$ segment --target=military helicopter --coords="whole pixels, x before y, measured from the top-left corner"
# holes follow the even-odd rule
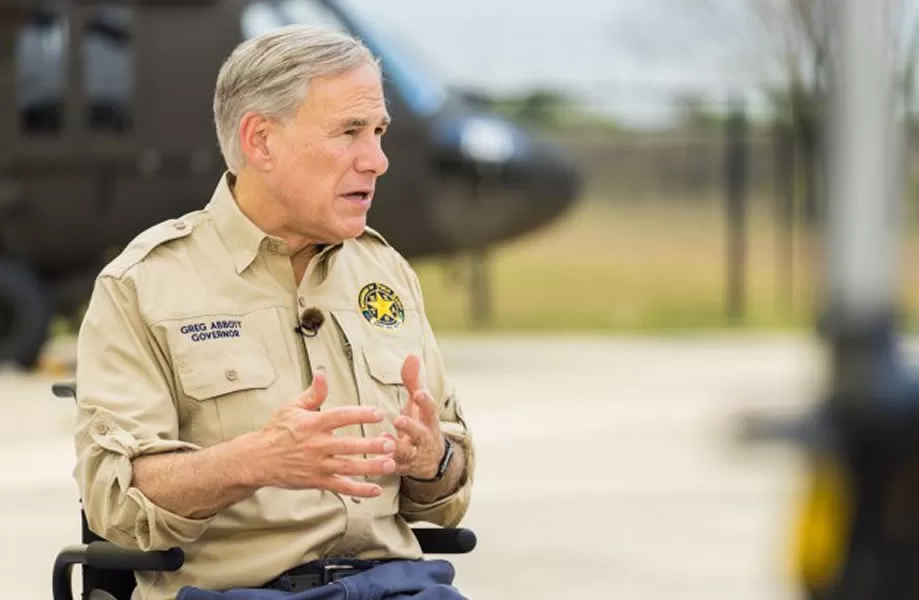
[[[141,0],[103,3],[87,0],[42,3],[23,0],[0,0],[0,277],[0,362],[32,366],[41,354],[53,315],[73,315],[89,295],[94,277],[108,259],[148,225],[203,207],[224,167],[214,135],[211,110],[213,87],[221,62],[240,41],[292,22],[314,24],[345,31],[365,41],[382,63],[389,106],[394,122],[383,144],[392,164],[379,185],[369,220],[405,257],[480,255],[494,245],[534,230],[561,216],[578,198],[581,177],[575,164],[561,150],[440,83],[393,42],[334,0]]]

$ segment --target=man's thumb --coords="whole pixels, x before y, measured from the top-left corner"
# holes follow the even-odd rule
[[[410,397],[416,392],[420,385],[420,371],[421,363],[420,358],[413,354],[408,354],[404,362],[401,371],[401,377],[408,390]]]
[[[325,400],[327,396],[328,387],[325,372],[318,370],[314,374],[311,386],[302,394],[298,397],[297,404],[307,410],[317,410]]]

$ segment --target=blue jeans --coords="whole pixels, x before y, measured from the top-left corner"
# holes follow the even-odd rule
[[[290,592],[274,589],[241,588],[220,592],[185,586],[178,593],[177,600],[467,600],[452,584],[455,573],[452,564],[444,560],[396,560],[376,566],[368,570],[315,588],[298,592]]]

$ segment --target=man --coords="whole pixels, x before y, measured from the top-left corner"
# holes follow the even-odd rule
[[[291,598],[415,598],[406,590],[424,591],[417,598],[461,598],[451,584],[453,571],[446,561],[424,561],[408,523],[421,521],[454,527],[467,511],[474,471],[474,450],[427,319],[418,280],[405,260],[365,224],[376,181],[389,167],[380,143],[388,124],[379,66],[365,47],[349,37],[296,25],[242,43],[225,62],[218,76],[214,104],[217,137],[228,167],[206,208],[155,226],[138,236],[99,276],[78,338],[76,476],[90,529],[116,544],[150,550],[182,546],[187,560],[179,572],[137,574],[136,600],[225,598],[278,597],[269,590],[241,593],[238,588],[289,588],[290,581],[312,580],[316,560],[353,565],[341,581],[294,594]]]

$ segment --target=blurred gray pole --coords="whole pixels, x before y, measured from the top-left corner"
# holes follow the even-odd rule
[[[489,252],[487,248],[477,248],[470,253],[470,285],[471,319],[473,328],[485,328],[491,323],[491,294],[489,263]],[[488,202],[486,184],[488,175],[486,168],[479,166],[476,170],[473,178],[471,191],[475,199],[475,206],[483,211]]]
[[[838,59],[834,76],[835,92],[832,96],[832,123],[828,148],[830,160],[828,231],[828,309],[846,329],[859,330],[888,316],[893,308],[895,262],[893,229],[895,180],[900,172],[896,169],[892,89],[893,85],[888,0],[840,0],[836,30],[840,36],[835,49]]]
[[[830,385],[813,419],[807,419],[777,432],[808,445],[813,455],[809,496],[802,505],[801,541],[796,558],[807,600],[914,600],[919,595],[919,381],[898,356],[895,320],[897,266],[896,247],[901,169],[897,157],[900,147],[895,127],[893,56],[889,0],[830,0],[832,22],[830,119],[824,135],[828,155],[825,332],[829,336],[832,365]]]
[[[491,294],[488,249],[480,248],[472,251],[470,258],[471,311],[472,325],[476,328],[487,327],[491,322]]]
[[[734,99],[726,125],[725,167],[726,187],[726,224],[728,229],[727,258],[727,313],[730,322],[737,322],[743,319],[745,311],[746,265],[747,175],[747,124],[744,102],[740,99]]]
[[[776,206],[775,216],[776,220],[776,278],[779,283],[776,290],[777,306],[789,316],[793,314],[794,285],[794,224],[796,188],[795,145],[793,127],[783,119],[779,118],[775,121],[773,133],[775,198]]]
[[[894,312],[896,307],[896,215],[900,187],[894,99],[893,56],[889,0],[836,0],[833,31],[838,35],[833,46],[831,125],[826,137],[829,158],[826,313],[832,360],[831,385],[823,410],[828,436],[845,478],[838,493],[849,507],[838,526],[840,560],[822,594],[810,596],[828,600],[911,600],[919,596],[916,559],[919,554],[917,481],[919,412],[915,410],[919,389],[896,356]]]

